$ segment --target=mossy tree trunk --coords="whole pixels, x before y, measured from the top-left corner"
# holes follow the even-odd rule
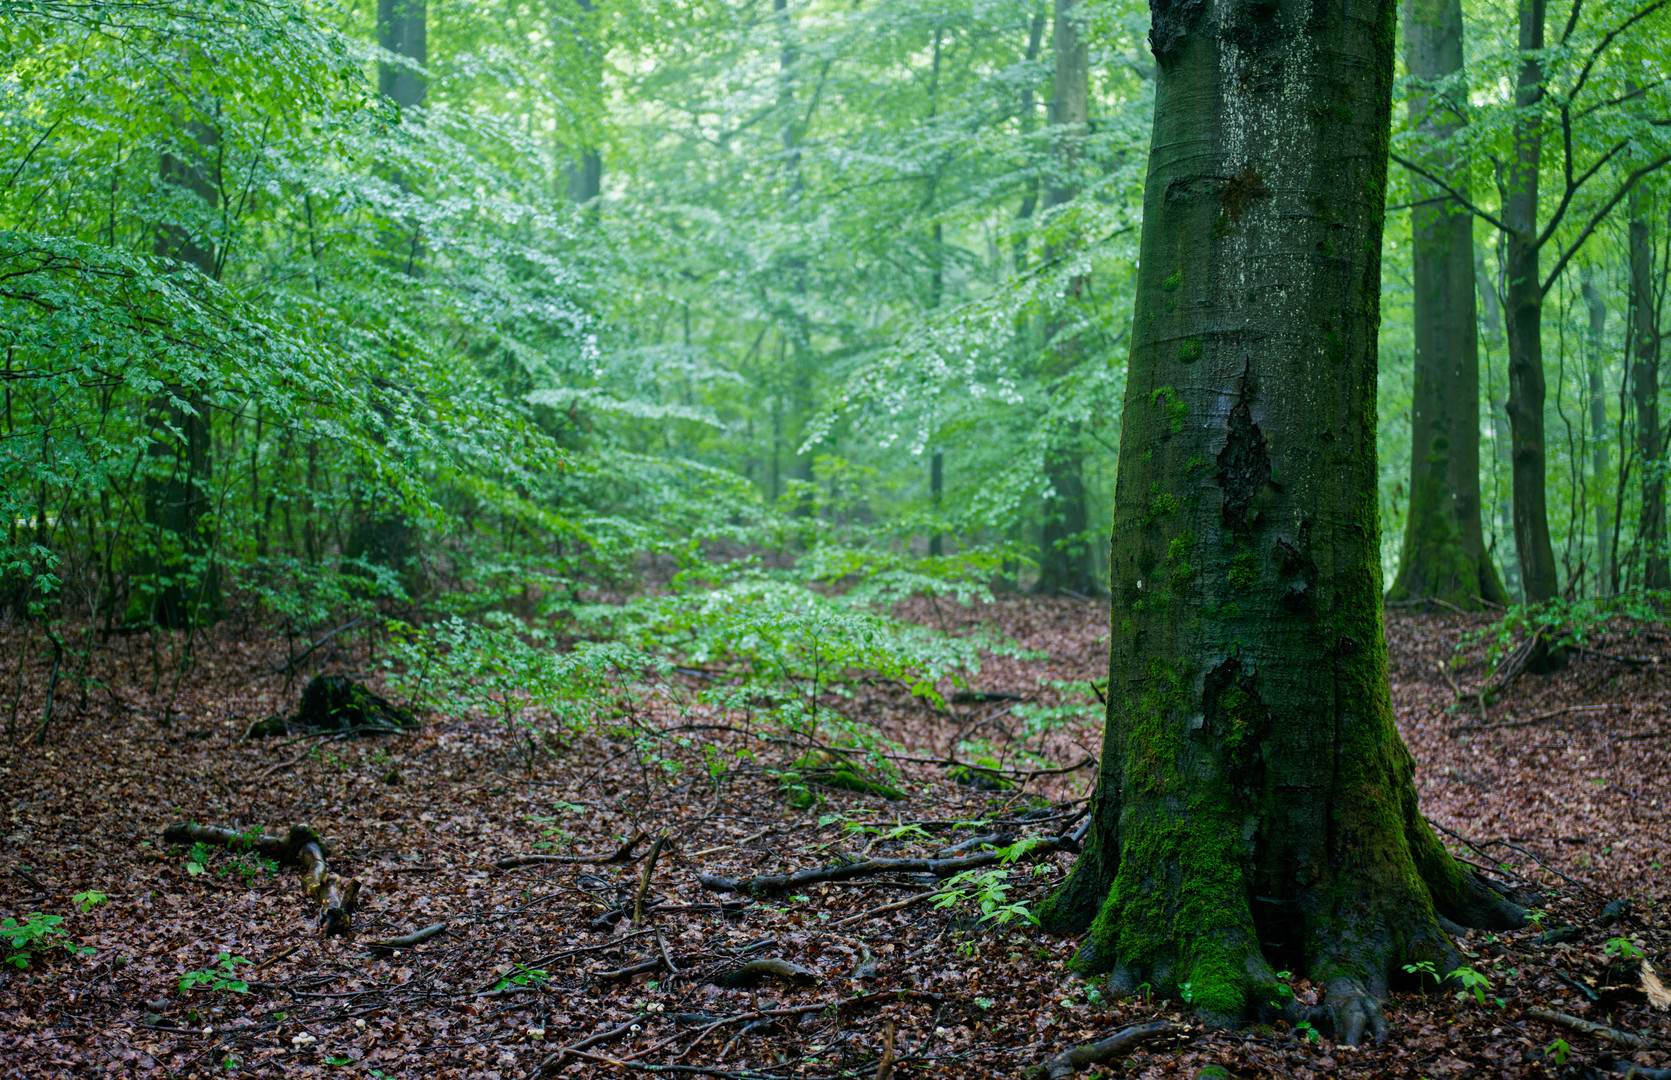
[[[1244,1018],[1281,1006],[1280,968],[1302,973],[1327,989],[1323,1015],[1348,1042],[1384,1028],[1378,1002],[1401,963],[1430,959],[1443,972],[1455,957],[1439,915],[1470,925],[1506,925],[1519,914],[1448,855],[1417,810],[1411,757],[1396,731],[1389,702],[1378,552],[1375,434],[1376,337],[1395,24],[1393,0],[1161,0],[1153,5],[1156,98],[1111,550],[1112,640],[1103,763],[1087,845],[1071,876],[1039,912],[1047,930],[1087,932],[1075,966],[1111,975],[1112,988],[1180,994],[1213,1020]]]
[[[1659,380],[1658,367],[1661,340],[1658,317],[1659,295],[1652,280],[1653,251],[1651,238],[1640,192],[1633,189],[1629,196],[1630,222],[1629,226],[1631,390],[1637,423],[1636,448],[1642,471],[1642,499],[1637,542],[1643,549],[1643,585],[1651,589],[1671,589],[1671,563],[1666,552],[1665,474],[1658,466],[1664,452],[1658,405]]]
[[[1046,482],[1041,518],[1040,573],[1035,591],[1051,595],[1067,592],[1089,595],[1095,592],[1092,554],[1084,538],[1089,527],[1088,494],[1084,480],[1084,452],[1078,423],[1062,423],[1054,432],[1043,463]],[[1055,0],[1052,39],[1053,73],[1050,111],[1053,173],[1045,190],[1046,208],[1060,207],[1076,198],[1080,148],[1089,127],[1089,49],[1081,30],[1080,0]],[[1070,331],[1071,309],[1089,283],[1078,274],[1067,281],[1063,301],[1070,308],[1050,322],[1040,370],[1047,380],[1060,379],[1080,361],[1083,343],[1079,335]],[[1069,233],[1068,239],[1046,251],[1046,258],[1059,258],[1078,240]]]
[[[1479,369],[1471,213],[1437,186],[1418,177],[1412,181],[1416,205],[1412,208],[1415,358],[1409,507],[1398,575],[1388,598],[1398,600],[1434,597],[1466,610],[1509,600],[1485,546],[1480,517],[1479,446]],[[1424,86],[1410,101],[1411,117],[1436,146],[1448,147],[1465,120],[1457,102],[1467,91],[1454,79],[1463,68],[1461,0],[1412,0],[1404,9],[1405,57],[1409,74]],[[1451,174],[1458,162],[1452,161],[1444,171]]]

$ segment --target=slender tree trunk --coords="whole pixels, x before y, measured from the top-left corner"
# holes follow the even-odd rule
[[[1587,266],[1582,277],[1581,291],[1589,312],[1589,335],[1586,343],[1589,398],[1589,435],[1591,442],[1591,490],[1595,493],[1593,514],[1596,547],[1595,570],[1596,591],[1598,595],[1606,592],[1611,579],[1608,560],[1611,547],[1611,492],[1608,479],[1610,435],[1607,428],[1606,393],[1603,368],[1604,338],[1607,315],[1606,303],[1593,281],[1593,270]]]
[[[213,469],[211,412],[203,384],[174,385],[152,402],[154,437],[148,449],[153,461],[144,489],[145,517],[154,530],[158,550],[143,561],[142,572],[154,579],[152,618],[164,627],[189,628],[219,619],[223,606],[218,568],[212,561],[213,538],[205,524],[211,507],[210,485]],[[218,131],[201,121],[184,124],[182,154],[163,154],[160,165],[161,179],[208,208],[218,205],[218,187],[210,178],[208,163],[220,141]],[[155,254],[191,266],[206,278],[217,278],[219,266],[213,242],[205,238],[202,223],[188,220],[164,223],[156,236]]]
[[[1055,434],[1044,460],[1045,490],[1041,526],[1039,592],[1053,594],[1066,591],[1088,596],[1097,591],[1093,570],[1093,557],[1085,538],[1089,523],[1087,490],[1084,481],[1084,452],[1078,424],[1065,424]],[[1054,65],[1051,111],[1053,171],[1045,191],[1046,207],[1055,208],[1076,198],[1081,143],[1089,127],[1089,49],[1080,29],[1080,0],[1055,0],[1052,46]],[[1077,334],[1064,333],[1072,314],[1070,309],[1051,323],[1041,372],[1048,380],[1062,377],[1081,360],[1082,343]],[[1081,275],[1069,280],[1062,302],[1070,308],[1087,284]],[[1048,257],[1063,254],[1056,249]]]
[[[1412,209],[1415,350],[1410,500],[1399,570],[1390,599],[1436,598],[1471,611],[1485,601],[1502,606],[1509,601],[1486,548],[1480,519],[1479,444],[1479,366],[1473,256],[1472,216],[1434,184],[1414,177],[1412,185],[1417,205]],[[1433,84],[1463,69],[1461,0],[1416,0],[1405,7],[1403,28],[1407,69],[1413,77]],[[1425,92],[1412,96],[1411,117],[1435,145],[1446,146],[1464,122],[1456,104]],[[1462,163],[1452,160],[1447,173]]]
[[[398,496],[384,490],[367,491],[363,503],[356,497],[354,519],[342,554],[351,559],[361,559],[397,572],[409,597],[421,588],[414,559],[418,549],[418,529],[402,510]],[[427,0],[377,0],[377,41],[384,50],[405,57],[420,68],[427,64]],[[427,100],[428,77],[401,64],[379,64],[379,90],[404,111],[420,108]],[[385,258],[389,264],[413,279],[421,275],[420,259],[423,249],[419,224],[409,220],[403,230],[390,230]],[[374,406],[387,421],[395,415],[393,411],[374,401]],[[411,190],[411,183],[397,172],[391,178],[402,187]]]
[[[784,261],[784,275],[789,296],[784,312],[785,332],[789,336],[791,369],[789,381],[789,428],[795,440],[792,477],[810,484],[814,478],[812,456],[801,451],[799,435],[812,410],[812,371],[811,328],[807,302],[809,285],[807,259],[794,251]],[[773,0],[773,11],[780,42],[778,96],[786,179],[785,198],[788,221],[798,222],[804,213],[805,179],[802,170],[801,140],[803,135],[795,88],[800,66],[800,50],[789,0]],[[796,506],[796,514],[810,514],[812,502],[804,500]]]
[[[1384,1028],[1378,1002],[1401,964],[1427,960],[1444,972],[1456,957],[1437,914],[1465,924],[1508,924],[1518,915],[1447,854],[1417,809],[1413,761],[1398,735],[1390,706],[1382,618],[1376,487],[1375,404],[1380,257],[1396,24],[1393,0],[1158,1],[1151,33],[1158,73],[1111,550],[1112,638],[1105,741],[1088,842],[1070,877],[1039,912],[1048,930],[1089,929],[1075,966],[1109,973],[1115,990],[1179,993],[1212,1019],[1267,1013],[1281,997],[1276,967],[1303,973],[1327,992],[1322,1012],[1347,1042]]]
[[[1652,282],[1652,240],[1640,192],[1634,188],[1629,196],[1630,336],[1632,398],[1637,420],[1637,455],[1642,467],[1642,505],[1639,519],[1638,542],[1644,553],[1644,587],[1652,589],[1671,589],[1671,562],[1667,556],[1665,478],[1661,460],[1664,450],[1658,407],[1660,334],[1658,328],[1658,298]]]
[[[1531,604],[1553,599],[1559,592],[1558,572],[1548,525],[1544,417],[1546,391],[1543,364],[1541,330],[1544,296],[1540,274],[1538,196],[1542,144],[1538,118],[1529,112],[1542,97],[1542,70],[1535,53],[1544,49],[1545,0],[1519,0],[1519,45],[1524,57],[1518,76],[1515,104],[1523,111],[1516,121],[1514,155],[1509,159],[1505,181],[1504,220],[1509,227],[1506,239],[1505,315],[1509,357],[1509,389],[1507,409],[1511,425],[1513,516],[1524,600]]]
[[[600,151],[595,146],[584,144],[577,147],[564,148],[562,152],[569,162],[563,172],[568,199],[578,205],[591,205],[601,194],[603,167]],[[595,0],[574,0],[579,16],[574,33],[583,71],[582,92],[602,94],[603,74],[602,49],[594,19]]]

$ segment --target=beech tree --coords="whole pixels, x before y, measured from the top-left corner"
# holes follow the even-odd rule
[[[1414,382],[1411,423],[1410,501],[1397,579],[1388,597],[1393,600],[1437,598],[1464,609],[1475,609],[1483,601],[1503,607],[1510,601],[1486,548],[1480,520],[1479,435],[1479,368],[1473,260],[1472,217],[1459,202],[1431,183],[1417,181],[1412,205]],[[1410,115],[1421,133],[1440,147],[1450,143],[1466,117],[1461,0],[1427,0],[1406,5],[1403,22],[1406,67],[1424,85],[1410,100]]]
[[[1522,913],[1448,854],[1417,809],[1412,760],[1393,723],[1382,620],[1374,430],[1382,215],[1384,211],[1395,26],[1392,0],[1154,2],[1150,40],[1158,69],[1111,549],[1112,639],[1103,762],[1086,846],[1069,878],[1040,909],[1047,930],[1087,932],[1074,966],[1108,974],[1114,990],[1178,993],[1211,1019],[1237,1019],[1281,1006],[1280,967],[1304,974],[1327,991],[1319,1013],[1347,1043],[1386,1029],[1378,1003],[1401,964],[1429,960],[1443,973],[1458,965],[1440,918],[1471,926],[1512,926]]]

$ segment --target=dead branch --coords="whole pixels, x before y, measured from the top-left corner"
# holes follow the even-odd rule
[[[1523,728],[1534,725],[1569,714],[1598,712],[1631,708],[1628,703],[1579,706],[1569,706],[1522,720],[1516,720],[1488,723],[1458,725],[1448,729],[1451,735],[1476,731]]]
[[[1636,1049],[1649,1049],[1654,1047],[1656,1040],[1613,1028],[1568,1014],[1539,1007],[1530,1007],[1525,1011],[1528,1016],[1577,1032]]]
[[[1165,1037],[1184,1034],[1187,1029],[1167,1022],[1151,1022],[1128,1027],[1102,1040],[1076,1047],[1058,1054],[1042,1064],[1031,1068],[1024,1073],[1028,1080],[1063,1080],[1086,1066],[1104,1063],[1129,1051],[1146,1042]]]
[[[596,864],[629,863],[637,859],[631,852],[648,836],[643,831],[623,842],[614,852],[606,855],[566,856],[532,854],[506,857],[497,860],[492,864],[496,869],[507,870],[529,865],[566,864]]]
[[[252,850],[281,863],[299,867],[304,895],[316,905],[319,919],[327,936],[347,934],[354,914],[361,882],[328,872],[326,861],[328,847],[312,825],[294,824],[284,838],[221,827],[184,823],[167,826],[162,835],[164,842],[178,844],[204,843],[224,847],[234,851]]]
[[[634,903],[633,914],[633,927],[642,926],[645,910],[645,898],[648,893],[655,865],[663,849],[667,846],[670,834],[668,829],[663,828],[657,837],[646,857]]]
[[[1621,1060],[1615,1060],[1611,1065],[1611,1072],[1628,1080],[1671,1080],[1671,1068],[1650,1068],[1633,1062]]]
[[[804,870],[784,875],[758,875],[740,880],[699,873],[698,879],[702,886],[713,891],[738,893],[758,897],[802,890],[811,885],[851,880],[888,873],[924,873],[943,878],[998,863],[1003,857],[1001,852],[987,851],[946,859],[923,858],[915,859],[897,858],[867,859],[828,868]],[[1069,842],[1060,837],[1046,837],[1032,844],[1022,857],[1033,857],[1069,848]]]

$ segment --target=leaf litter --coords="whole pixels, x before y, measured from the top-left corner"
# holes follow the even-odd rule
[[[1665,628],[1615,626],[1554,677],[1522,677],[1485,710],[1466,691],[1487,681],[1482,649],[1454,649],[1476,618],[1393,611],[1388,620],[1394,711],[1415,758],[1423,808],[1457,856],[1543,898],[1537,925],[1458,941],[1487,984],[1478,994],[1405,990],[1389,1001],[1390,1040],[1352,1049],[1284,1025],[1203,1031],[1179,1002],[1110,997],[1064,970],[1077,942],[1041,934],[1015,915],[1061,880],[1071,853],[1020,860],[1000,882],[1011,920],[981,919],[977,896],[945,907],[945,880],[915,872],[819,882],[793,893],[757,897],[705,890],[697,875],[749,878],[869,859],[927,859],[980,833],[1058,835],[1083,813],[1101,737],[1087,684],[1106,675],[1106,609],[1095,603],[1019,596],[975,609],[904,603],[901,615],[957,632],[993,623],[1029,653],[986,657],[980,672],[936,709],[897,685],[854,683],[851,696],[827,702],[900,746],[898,795],[811,786],[798,809],[771,773],[798,752],[756,719],[699,703],[692,672],[632,701],[632,726],[548,741],[532,756],[493,716],[433,720],[419,732],[354,740],[313,737],[244,741],[252,720],[293,710],[298,686],[272,673],[283,643],[218,631],[198,641],[195,667],[175,686],[156,676],[152,641],[113,637],[95,657],[86,701],[62,702],[40,748],[30,740],[46,699],[48,664],[22,656],[16,745],[0,752],[0,916],[61,918],[26,963],[0,974],[0,1075],[568,1077],[656,1073],[742,1077],[1008,1076],[1133,1024],[1163,1020],[1189,1029],[1080,1075],[1291,1077],[1562,1077],[1671,1066],[1671,1024],[1660,979],[1671,966],[1666,666],[1640,654],[1671,647]],[[290,869],[241,852],[164,846],[163,827],[187,820],[277,833],[310,822],[333,844],[332,867],[365,883],[353,936],[321,938]],[[369,638],[309,658],[323,670],[365,678],[375,666]],[[1539,1008],[1644,1039],[1637,1049],[1530,1015]],[[0,655],[18,660],[26,634],[0,627]],[[447,928],[404,948],[400,937]]]

